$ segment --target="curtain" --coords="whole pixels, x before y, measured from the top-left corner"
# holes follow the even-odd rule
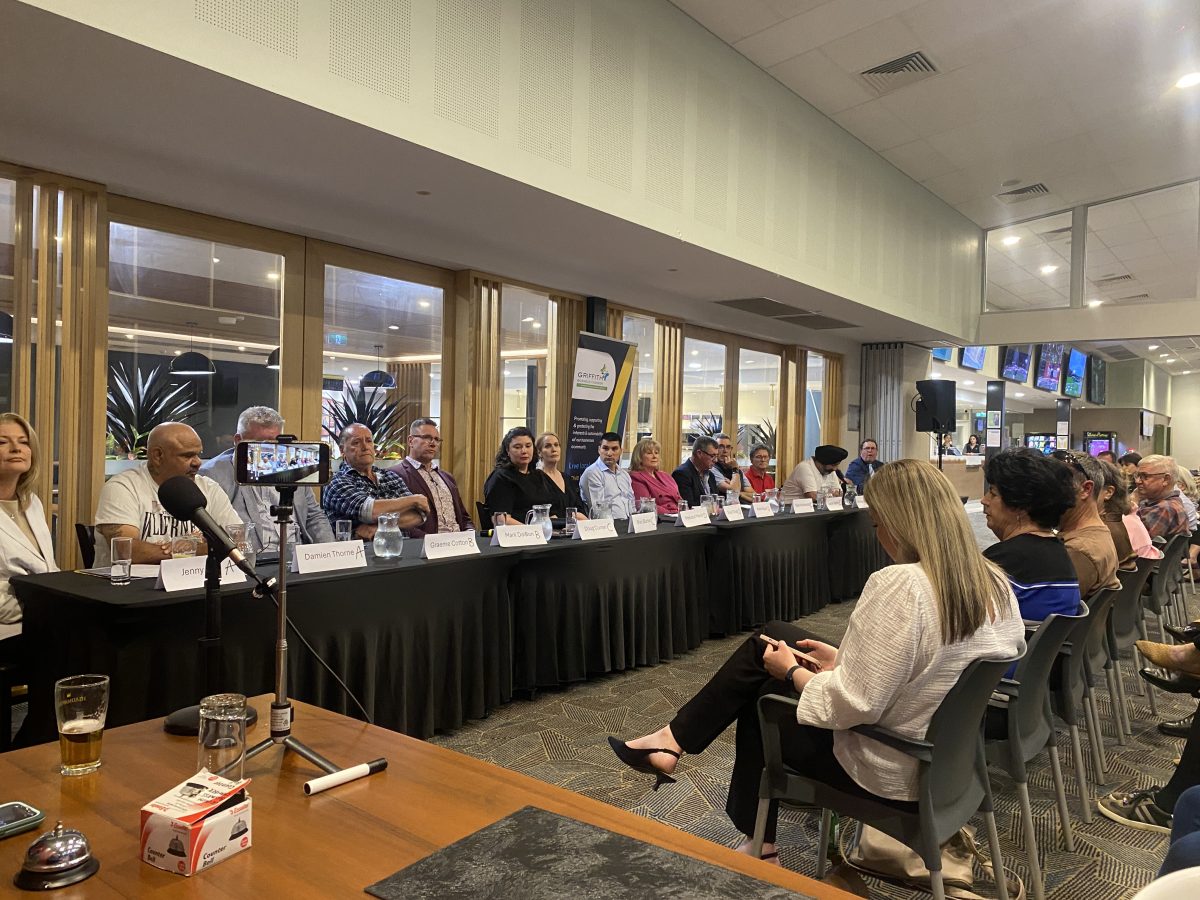
[[[609,306],[607,310],[606,333],[608,337],[619,339],[623,339],[623,311]]]
[[[561,296],[551,296],[554,326],[550,336],[549,379],[551,397],[548,406],[548,415],[545,429],[556,433],[565,447],[570,420],[571,388],[579,333],[584,329],[586,310],[584,302],[577,298]]]
[[[860,402],[861,406],[861,423],[860,434],[863,439],[872,438],[878,442],[880,459],[889,460],[903,458],[903,434],[905,393],[903,377],[904,369],[904,344],[897,342],[862,345]]]
[[[805,420],[806,356],[805,351],[798,347],[793,346],[785,348],[782,355],[779,406],[775,454],[777,483],[781,484],[801,459],[803,451]]]
[[[500,443],[501,402],[500,315],[501,282],[476,276],[471,280],[469,313],[467,317],[468,339],[458,344],[470,355],[466,361],[466,377],[460,382],[466,405],[465,427],[455,435],[456,444],[465,448],[461,466],[452,472],[459,484],[461,495],[469,513],[475,518],[474,502],[482,500],[483,484],[494,468],[494,458]]]
[[[669,470],[674,467],[682,441],[682,384],[683,362],[682,358],[683,330],[682,323],[656,319],[655,326],[654,352],[655,368],[654,375],[653,436],[662,446],[663,459],[660,466]]]
[[[841,430],[845,408],[843,393],[843,357],[839,354],[825,354],[825,367],[822,400],[822,414],[823,424],[821,438],[822,444],[839,445],[841,438]]]
[[[388,363],[386,368],[396,381],[396,387],[390,392],[400,411],[400,421],[403,427],[399,449],[403,450],[406,445],[404,437],[407,433],[407,426],[417,418],[427,416],[429,409],[431,385],[431,363],[412,362],[414,363]]]

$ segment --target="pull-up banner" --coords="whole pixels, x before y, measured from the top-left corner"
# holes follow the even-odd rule
[[[566,449],[566,473],[578,476],[597,459],[601,434],[611,431],[625,436],[633,369],[637,362],[637,347],[633,344],[589,332],[581,332],[578,337],[578,345],[572,379],[572,400]]]

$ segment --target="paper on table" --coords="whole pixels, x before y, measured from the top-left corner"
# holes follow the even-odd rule
[[[159,571],[159,565],[139,564],[133,564],[131,567],[130,577],[135,579],[140,578],[156,578]],[[96,568],[80,569],[74,571],[79,574],[89,575],[106,579],[110,577],[110,567],[94,567]]]

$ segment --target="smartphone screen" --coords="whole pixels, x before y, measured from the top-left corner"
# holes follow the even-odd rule
[[[236,445],[236,479],[238,484],[261,486],[317,486],[327,484],[330,479],[330,458],[328,445],[322,442],[262,442],[242,441]]]
[[[10,802],[0,805],[0,827],[11,825],[26,819],[33,818],[38,814],[36,810],[23,803],[17,802]]]

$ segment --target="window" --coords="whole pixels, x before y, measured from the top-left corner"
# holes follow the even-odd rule
[[[683,360],[682,422],[683,440],[679,457],[681,461],[689,455],[692,442],[696,436],[711,435],[725,430],[724,413],[724,395],[726,347],[722,344],[685,337]]]
[[[0,179],[0,410],[13,410],[12,374],[13,356],[13,318],[15,263],[15,225],[16,183],[8,179]]]
[[[546,421],[548,338],[551,300],[547,294],[504,283],[501,296],[501,339],[500,343],[502,395],[500,433],[497,440],[512,427],[525,426],[536,434]]]
[[[279,406],[279,371],[269,366],[270,356],[279,348],[284,258],[280,255],[113,221],[109,239],[109,409],[119,422],[109,433],[107,475],[124,467],[120,460],[144,452],[145,433],[159,421],[186,421],[198,431],[208,458],[230,447],[240,411],[252,405]],[[139,378],[171,396],[167,408],[155,417],[145,404],[125,402],[120,382],[136,384]]]
[[[823,388],[826,360],[820,353],[806,352],[806,391],[804,457],[808,458],[822,442],[822,420]]]
[[[1061,308],[1070,306],[1071,247],[1072,213],[1067,212],[1046,217],[1022,224],[995,229],[987,233],[985,311]]]
[[[737,414],[738,420],[737,436],[739,464],[748,465],[751,447],[757,444],[764,444],[770,449],[773,472],[776,452],[776,428],[778,421],[778,405],[781,368],[781,356],[743,348],[739,350],[739,373]]]
[[[654,336],[655,324],[652,318],[628,313],[624,313],[622,339],[636,345],[638,364],[633,373],[633,382],[630,395],[634,404],[631,410],[627,438],[624,442],[624,461],[628,462],[633,446],[637,441],[650,436],[653,430],[653,400],[655,361],[654,354]]]
[[[330,433],[340,430],[333,413],[352,418],[348,404],[375,406],[379,411],[370,423],[380,455],[396,458],[407,453],[406,428],[415,418],[427,416],[440,421],[444,292],[442,288],[345,267],[325,265],[324,274],[323,388],[322,392],[324,436],[331,441]]]

